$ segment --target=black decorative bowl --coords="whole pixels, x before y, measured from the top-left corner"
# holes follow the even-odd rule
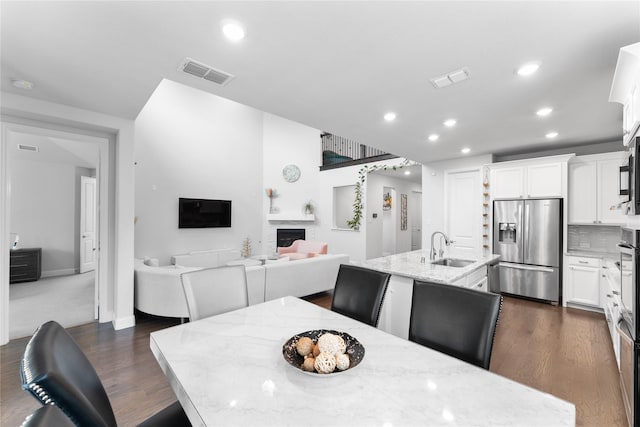
[[[298,353],[296,347],[298,340],[304,337],[309,337],[316,344],[319,337],[327,333],[333,334],[342,337],[346,345],[346,349],[345,353],[349,356],[350,362],[348,370],[352,369],[360,363],[364,357],[365,350],[362,344],[356,339],[347,333],[333,330],[319,329],[321,330],[312,330],[299,333],[287,340],[283,347],[283,357],[293,367],[305,373],[314,375],[325,376],[334,375],[344,371],[340,371],[336,369],[333,373],[327,374],[321,374],[314,371],[312,372],[303,370],[302,366],[305,358]]]

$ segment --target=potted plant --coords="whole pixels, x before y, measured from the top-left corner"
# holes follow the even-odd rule
[[[308,200],[304,205],[304,210],[306,215],[312,215],[314,212],[314,206],[311,200]]]

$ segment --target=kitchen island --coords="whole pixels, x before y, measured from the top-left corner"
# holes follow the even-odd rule
[[[461,286],[480,291],[488,291],[487,278],[487,266],[497,262],[499,255],[492,254],[487,256],[475,257],[463,266],[453,266],[441,265],[429,260],[429,250],[418,250],[357,262],[353,261],[352,264],[392,274],[381,311],[378,328],[402,338],[408,338],[409,323],[413,285],[414,280],[442,283],[457,286]]]

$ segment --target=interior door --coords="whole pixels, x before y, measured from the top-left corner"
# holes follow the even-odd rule
[[[96,256],[96,179],[92,177],[81,176],[81,181],[80,237],[80,273],[95,270]]]
[[[409,221],[411,225],[411,250],[417,250],[422,248],[422,193],[415,191],[411,193],[411,199],[409,202]]]
[[[447,172],[446,189],[446,195],[447,199],[445,216],[446,220],[445,233],[453,242],[450,249],[451,254],[456,256],[473,258],[480,253],[482,190],[479,169],[470,171],[454,172]],[[433,243],[439,248],[439,243]]]

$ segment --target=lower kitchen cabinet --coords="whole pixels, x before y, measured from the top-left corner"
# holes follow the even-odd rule
[[[570,257],[566,257],[565,261],[566,269],[566,277],[563,294],[564,306],[570,303],[599,308],[601,307],[600,298],[600,259],[594,258]]]

